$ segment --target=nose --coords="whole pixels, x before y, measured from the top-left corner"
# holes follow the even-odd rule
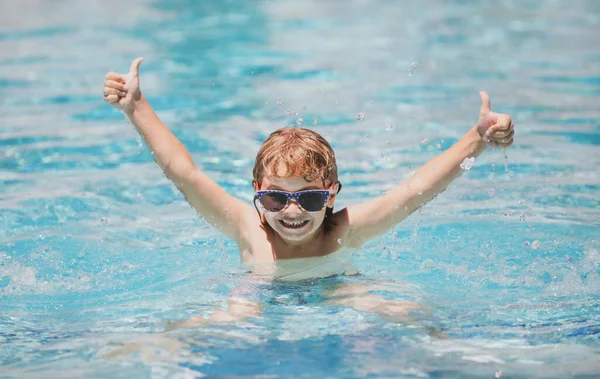
[[[296,201],[295,199],[291,199],[289,204],[287,208],[284,211],[287,213],[301,213],[303,210]]]

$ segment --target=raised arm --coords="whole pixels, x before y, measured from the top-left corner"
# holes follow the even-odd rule
[[[469,131],[463,138],[450,148],[424,165],[418,170],[405,182],[387,192],[386,194],[357,205],[349,207],[347,211],[348,223],[346,234],[346,244],[357,247],[367,240],[386,231],[407,217],[424,204],[445,190],[450,183],[463,172],[460,164],[467,158],[475,158],[489,146],[507,148],[513,143],[514,125],[509,115],[496,113],[491,111],[489,97],[483,90],[480,94],[482,102],[478,124]]]
[[[184,195],[187,200],[199,214],[204,219],[232,238],[238,240],[243,216],[254,212],[253,208],[248,204],[228,194],[215,182],[197,168],[187,150],[183,145],[160,120],[140,91],[139,80],[139,66],[144,58],[138,58],[132,62],[129,74],[108,73],[105,80],[104,95],[105,101],[116,108],[122,110],[146,143],[159,167]]]

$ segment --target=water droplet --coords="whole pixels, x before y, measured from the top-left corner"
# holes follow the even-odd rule
[[[313,123],[313,125],[317,125],[318,123],[318,118],[314,118]]]
[[[420,196],[424,193],[421,191],[419,191],[418,194]]]
[[[472,168],[475,158],[476,157],[468,157],[467,159],[466,157],[460,165],[460,168],[464,170],[469,170]]]
[[[541,244],[539,240],[534,240],[531,245],[532,248],[537,250],[540,246]]]
[[[413,62],[411,66],[413,67],[411,68],[417,68],[418,67],[418,63],[414,62]]]
[[[124,268],[129,269],[133,268],[133,265],[127,262],[123,262],[123,264],[122,264]]]
[[[107,225],[108,223],[108,219],[106,218],[101,218],[101,221],[102,225]]]
[[[519,216],[519,220],[522,222],[526,221],[525,220],[525,216],[524,214],[520,214]]]
[[[408,71],[408,76],[413,76],[413,71],[411,70]]]
[[[425,145],[426,144],[429,142],[428,138],[424,138],[421,142],[421,144]]]
[[[518,205],[523,205],[524,204],[524,200],[519,200],[518,203]]]
[[[495,375],[496,378],[500,378],[502,375],[502,370],[500,370],[496,372]]]
[[[488,190],[488,194],[490,198],[494,198],[496,195],[496,190],[493,188],[492,188]]]
[[[436,148],[439,149],[441,149],[442,145],[441,147],[441,144],[437,143],[439,144],[436,144]]]
[[[341,245],[343,242],[341,238],[339,238],[338,240],[337,238],[337,243]]]
[[[284,105],[284,102],[281,100],[277,100],[276,104],[281,107],[282,106]]]
[[[391,130],[393,128],[393,124],[391,123],[386,123],[385,126],[386,130]]]
[[[296,124],[298,125],[302,125],[304,121],[303,118],[299,118],[296,120]]]
[[[138,192],[136,196],[138,200],[144,200],[144,196],[140,193]]]
[[[365,112],[359,112],[356,117],[357,120],[361,121],[365,119]]]

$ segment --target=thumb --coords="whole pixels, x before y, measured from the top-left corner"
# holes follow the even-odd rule
[[[136,76],[140,75],[139,74],[139,67],[144,58],[140,57],[137,57],[132,63],[130,67],[130,73]]]
[[[479,92],[481,98],[482,104],[481,103],[480,113],[487,113],[491,111],[491,104],[489,96],[486,92],[482,91]]]

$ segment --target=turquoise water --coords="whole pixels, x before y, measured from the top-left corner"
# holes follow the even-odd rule
[[[593,378],[600,370],[600,54],[596,45],[600,30],[600,6],[592,1],[464,1],[394,2],[379,0],[353,1],[121,1],[58,2],[0,3],[0,377],[90,378],[173,377],[428,377]],[[419,166],[459,139],[477,121],[480,89],[488,91],[495,111],[510,113],[516,124],[516,143],[506,152],[489,150],[443,194],[393,230],[352,255],[361,276],[279,284],[254,282],[241,265],[236,246],[198,218],[158,169],[123,116],[102,102],[102,81],[107,71],[125,71],[134,57],[143,56],[141,87],[164,121],[191,151],[196,162],[230,193],[251,200],[251,167],[260,143],[273,129],[299,123],[321,132],[336,149],[343,188],[338,207],[379,195],[407,177]],[[324,295],[330,288],[360,287],[388,300],[413,300],[426,308],[408,323],[350,306],[333,305]],[[224,309],[232,291],[239,289],[261,305],[260,315],[245,320],[167,331],[166,323]],[[347,295],[359,303],[367,298]]]

